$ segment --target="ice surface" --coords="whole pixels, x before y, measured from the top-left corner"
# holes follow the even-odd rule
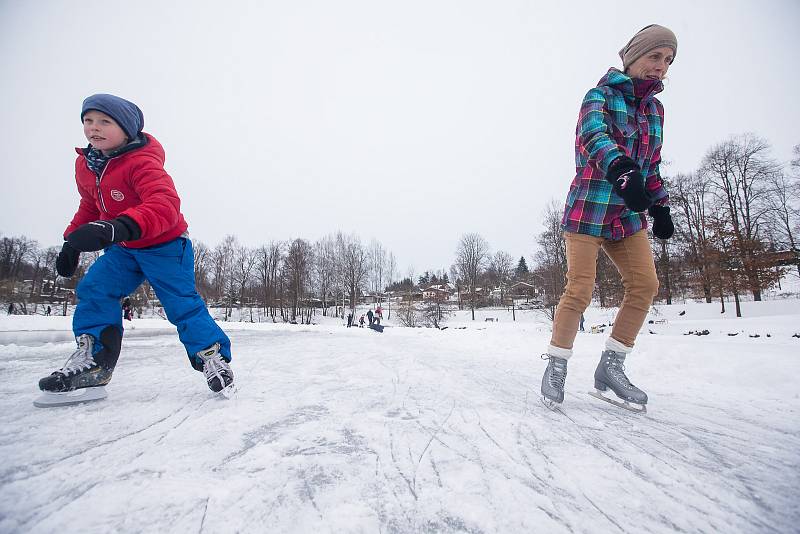
[[[38,379],[60,366],[72,350],[68,318],[0,318],[0,459],[0,532],[678,532],[794,532],[800,522],[796,501],[800,492],[800,341],[790,336],[800,328],[799,301],[745,304],[753,311],[745,319],[719,318],[718,304],[663,307],[650,319],[667,321],[645,325],[636,348],[626,363],[629,377],[650,396],[647,415],[629,413],[587,395],[606,334],[579,334],[566,385],[565,415],[548,411],[537,399],[544,362],[538,358],[549,339],[548,327],[535,312],[518,312],[516,324],[504,310],[482,310],[474,323],[464,313],[450,321],[448,330],[404,329],[387,320],[383,335],[328,320],[313,326],[224,324],[232,337],[238,394],[229,400],[209,392],[202,374],[191,370],[176,336],[162,320],[138,321],[134,335],[126,335],[121,358],[104,402],[44,410],[33,407]],[[608,312],[591,308],[586,326],[607,321]],[[682,335],[693,329],[710,329],[709,336]],[[11,331],[43,331],[21,339]],[[60,331],[64,340],[48,341],[48,332]]]

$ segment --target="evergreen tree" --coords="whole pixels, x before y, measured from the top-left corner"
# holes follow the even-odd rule
[[[521,279],[527,277],[529,273],[529,270],[524,256],[521,257],[516,268],[515,275],[517,279]]]

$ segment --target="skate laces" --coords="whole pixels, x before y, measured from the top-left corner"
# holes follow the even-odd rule
[[[221,373],[227,371],[226,366],[221,356],[217,354],[215,356],[205,360],[204,371],[207,380],[217,376],[223,384],[225,382]]]
[[[82,335],[77,338],[78,348],[68,359],[64,365],[58,372],[68,375],[75,374],[92,367],[96,365],[92,353],[92,347],[93,345],[91,337],[87,335]]]
[[[628,389],[632,389],[634,386],[631,384],[624,371],[625,370],[624,363],[616,357],[610,357],[608,360],[608,370],[611,375],[625,387]]]
[[[215,347],[213,353],[205,357],[201,356],[204,363],[203,372],[208,382],[215,377],[219,379],[221,384],[225,384],[223,373],[230,375],[227,363]]]
[[[556,357],[544,353],[541,358],[550,360],[548,366],[550,369],[549,379],[550,385],[559,389],[563,389],[564,387],[567,371],[567,365],[566,360],[560,359],[563,361],[556,361]]]

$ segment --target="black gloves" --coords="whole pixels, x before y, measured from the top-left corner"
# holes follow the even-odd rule
[[[129,217],[122,215],[114,219],[106,221],[99,220],[84,224],[79,227],[67,236],[68,243],[76,250],[86,252],[100,250],[114,243],[137,240],[141,235],[141,230],[136,222]]]
[[[60,276],[68,278],[74,274],[77,268],[79,261],[80,251],[76,250],[67,242],[65,242],[56,260],[56,271]]]
[[[661,239],[669,239],[674,233],[674,225],[670,213],[670,208],[666,206],[654,205],[648,209],[648,213],[653,219],[653,226],[652,228],[654,236]]]
[[[626,156],[622,156],[613,161],[610,165],[605,178],[612,184],[614,192],[622,198],[627,208],[636,212],[640,212],[646,210],[654,202],[645,188],[645,180],[641,173],[639,166],[630,158]]]
[[[79,262],[80,252],[86,252],[99,250],[113,243],[136,240],[141,236],[141,230],[136,222],[129,217],[123,215],[109,221],[95,221],[82,225],[68,235],[56,260],[56,272],[63,277],[70,277],[74,275]]]

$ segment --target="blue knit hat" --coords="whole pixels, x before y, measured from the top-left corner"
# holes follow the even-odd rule
[[[143,129],[144,123],[144,117],[142,112],[138,106],[131,102],[116,96],[108,94],[97,94],[87,97],[83,102],[81,116],[81,122],[86,113],[91,110],[95,110],[103,112],[113,118],[126,134],[130,140],[134,140]]]

